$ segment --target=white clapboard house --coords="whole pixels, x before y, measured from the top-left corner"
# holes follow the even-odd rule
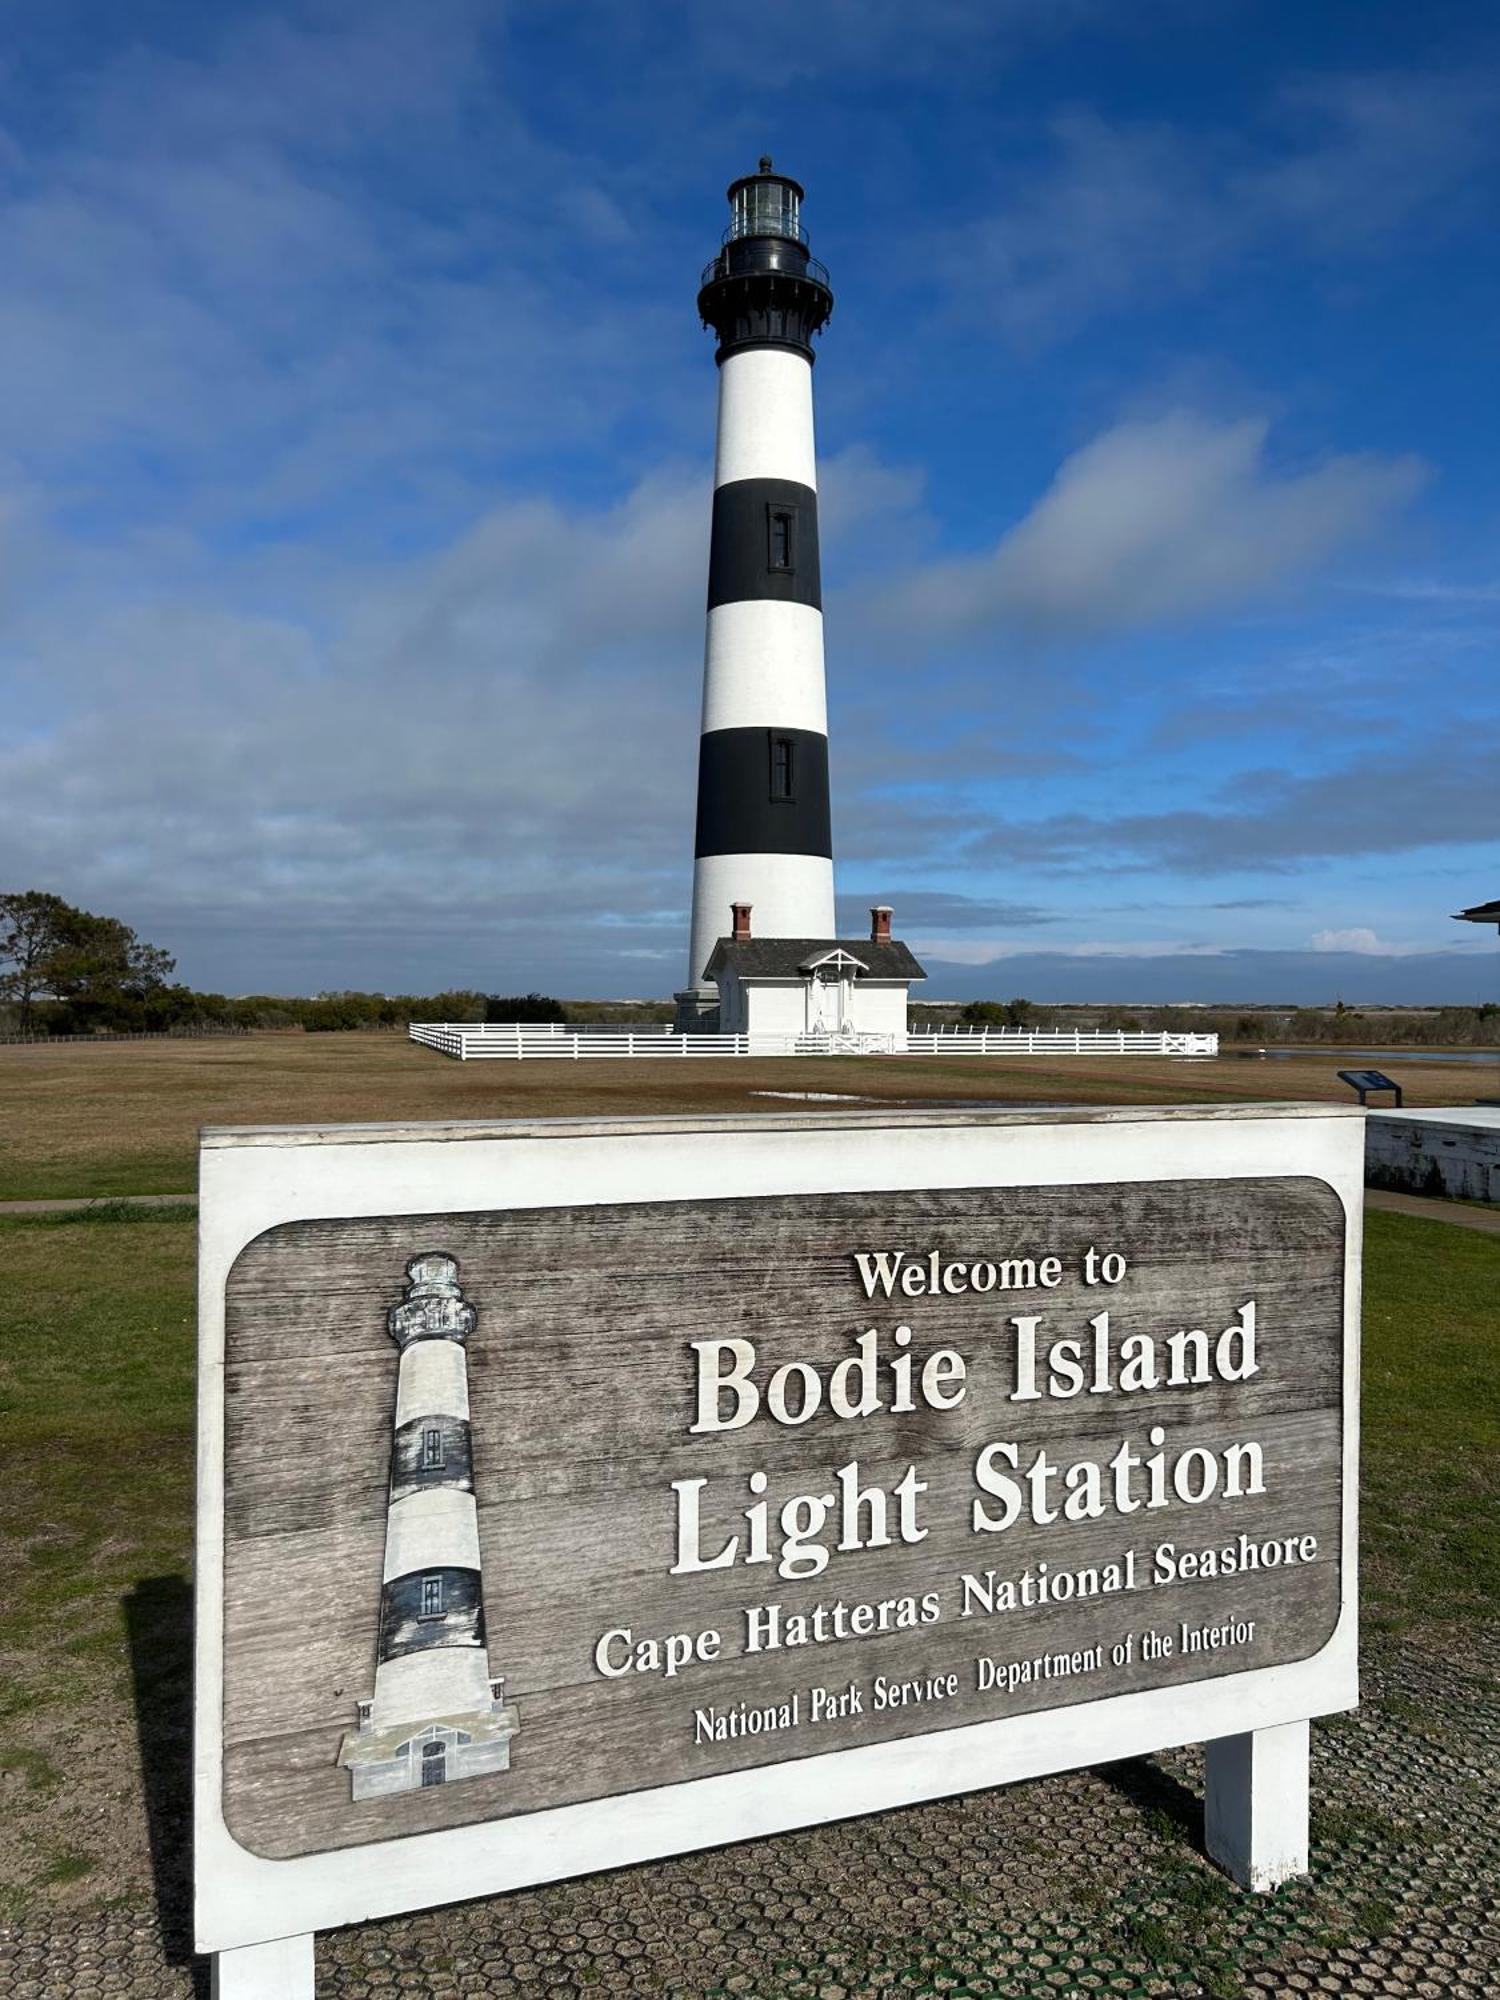
[[[755,938],[751,932],[751,905],[733,904],[733,931],[718,940],[702,974],[718,988],[718,1032],[740,1034],[823,1034],[847,1040],[870,1036],[888,1037],[891,1047],[905,1047],[910,984],[927,976],[907,945],[891,937],[891,909],[881,905],[871,911],[871,934],[865,939]]]

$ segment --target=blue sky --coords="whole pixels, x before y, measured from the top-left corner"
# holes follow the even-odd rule
[[[1500,27],[1486,6],[1043,0],[761,4],[750,16],[692,4],[67,4],[10,8],[0,87],[0,886],[41,886],[134,923],[199,986],[666,994],[684,975],[715,373],[693,292],[724,221],[723,186],[767,150],[808,185],[805,217],[838,299],[816,370],[838,879],[850,924],[885,899],[942,993],[1134,998],[1479,999],[1500,990],[1493,933],[1453,925],[1450,911],[1500,894],[1494,360]]]

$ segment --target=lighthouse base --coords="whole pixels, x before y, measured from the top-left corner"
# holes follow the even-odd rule
[[[675,1034],[716,1033],[720,1031],[720,1004],[717,992],[714,988],[700,989],[691,988],[674,993],[675,1011],[673,1030]]]
[[[345,1734],[337,1762],[350,1770],[353,1801],[435,1786],[509,1770],[511,1741],[520,1728],[516,1707],[498,1704],[490,1709],[389,1726],[376,1731],[365,1727]]]

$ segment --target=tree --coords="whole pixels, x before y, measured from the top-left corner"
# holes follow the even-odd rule
[[[67,917],[76,914],[60,897],[35,890],[0,894],[0,968],[0,996],[18,1005],[20,1031],[25,1034],[32,1032],[35,998],[50,990],[46,968],[61,939]]]
[[[1035,1019],[1036,1010],[1028,1000],[1018,997],[1003,1004],[992,1001],[972,1001],[962,1009],[961,1020],[974,1025],[1025,1028]]]
[[[999,1002],[974,1000],[963,1006],[960,1018],[965,1024],[982,1027],[1007,1025],[1007,1017],[1005,1007]]]
[[[484,1021],[491,1024],[526,1023],[566,1023],[568,1014],[560,1001],[533,991],[523,996],[486,996]]]
[[[37,1002],[45,997],[58,1004],[62,1024],[68,1032],[99,1026],[141,1025],[149,1000],[163,989],[176,964],[171,954],[142,940],[121,920],[83,911],[46,892],[29,891],[0,897],[0,963],[8,962],[10,969],[0,976],[0,992],[19,1003],[22,1032],[31,1032]]]

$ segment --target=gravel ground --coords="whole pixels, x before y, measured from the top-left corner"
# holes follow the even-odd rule
[[[318,1941],[318,2000],[384,2000],[384,1996],[747,1996],[747,2000],[855,2000],[905,1994],[1052,1996],[1416,1995],[1471,2000],[1500,1995],[1500,1653],[1458,1665],[1417,1647],[1385,1642],[1366,1658],[1363,1708],[1314,1729],[1314,1865],[1311,1877],[1264,1899],[1235,1892],[1201,1856],[1201,1757],[1195,1752],[1117,1765],[329,1934]],[[42,2000],[125,1994],[151,2000],[208,1994],[207,1966],[188,1951],[184,1844],[181,1827],[158,1845],[159,1907],[47,1916],[0,1929],[0,1994]]]

